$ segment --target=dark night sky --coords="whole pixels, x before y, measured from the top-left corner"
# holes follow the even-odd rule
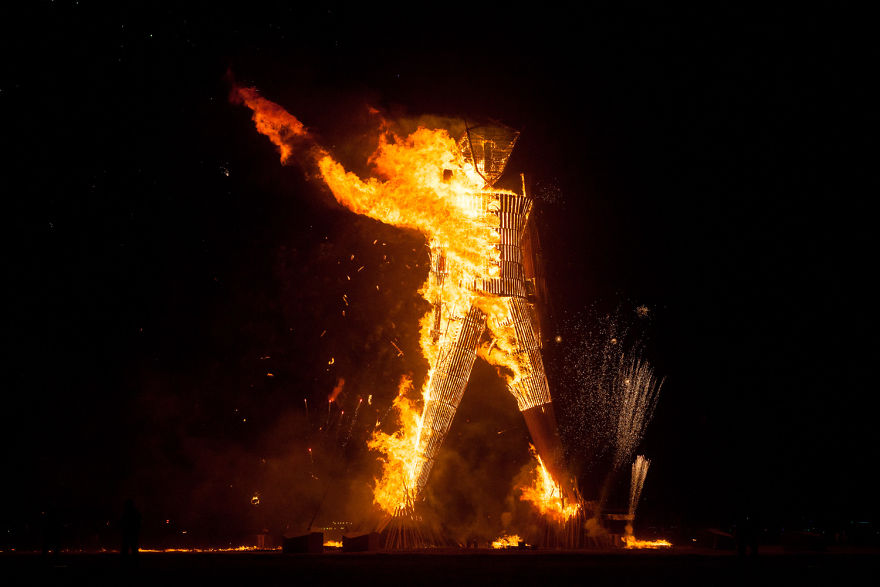
[[[295,166],[281,167],[272,146],[254,131],[246,111],[227,102],[226,70],[297,115],[345,158],[343,140],[369,104],[393,115],[438,114],[496,118],[524,131],[511,165],[560,193],[540,209],[556,332],[589,307],[645,303],[654,309],[649,350],[658,372],[668,377],[643,448],[654,460],[645,495],[649,516],[723,524],[741,501],[755,501],[776,520],[877,515],[871,462],[876,458],[872,338],[877,308],[871,282],[874,231],[868,203],[876,193],[876,109],[866,84],[878,56],[859,15],[726,12],[611,14],[601,10],[525,12],[514,9],[491,21],[479,11],[381,14],[334,5],[306,8],[282,2],[233,10],[147,6],[107,9],[84,2],[44,2],[2,18],[4,63],[0,91],[5,149],[3,181],[8,225],[7,316],[3,520],[17,524],[50,502],[105,517],[132,493],[160,515],[159,495],[204,488],[212,464],[284,452],[280,415],[323,400],[336,379],[391,360],[387,332],[369,331],[369,315],[404,316],[416,311],[418,280],[401,266],[423,261],[417,236],[352,217]],[[361,306],[350,311],[356,335],[338,317],[345,266],[335,262],[356,251],[388,289],[377,295],[362,284]],[[348,400],[375,385],[393,395],[395,382],[361,374]],[[414,351],[416,334],[399,327],[392,336]],[[383,263],[371,240],[384,242],[392,263]],[[419,368],[408,357],[396,372]]]

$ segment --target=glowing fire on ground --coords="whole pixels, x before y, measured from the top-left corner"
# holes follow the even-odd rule
[[[326,547],[342,548],[343,545],[341,541],[328,540],[323,543],[323,546]]]
[[[493,549],[500,549],[513,548],[518,547],[520,542],[524,541],[518,535],[505,535],[493,541],[491,545]]]
[[[389,435],[378,429],[368,443],[368,447],[384,454],[381,477],[377,480],[373,495],[374,502],[385,512],[394,514],[411,500],[413,484],[412,472],[418,457],[417,450],[417,439],[421,422],[421,414],[415,403],[407,398],[405,394],[412,389],[412,381],[405,377],[401,380],[398,395],[392,404],[399,416],[401,426],[397,432]]]
[[[560,487],[553,479],[534,447],[530,445],[530,451],[535,460],[535,465],[531,475],[533,479],[532,484],[518,488],[521,492],[520,500],[531,502],[540,513],[559,523],[563,523],[577,514],[580,509],[580,504],[573,501],[566,502]]]
[[[430,367],[421,395],[425,401],[438,359],[437,333],[455,330],[449,326],[471,308],[477,308],[487,316],[486,326],[495,339],[478,350],[479,355],[500,370],[512,388],[529,375],[525,353],[515,353],[516,335],[505,299],[467,286],[500,276],[499,217],[490,209],[482,209],[476,194],[517,195],[513,192],[489,187],[472,159],[465,158],[456,142],[446,130],[421,127],[407,136],[396,135],[383,120],[376,149],[368,160],[374,176],[364,180],[344,168],[328,151],[315,143],[305,126],[280,106],[261,97],[254,88],[235,88],[232,97],[250,107],[257,130],[268,137],[279,149],[282,163],[287,162],[296,148],[299,161],[315,167],[337,201],[350,210],[388,224],[421,232],[432,251],[443,251],[445,278],[441,281],[428,277],[418,293],[431,304],[443,303],[443,323],[431,308],[420,320],[420,347]],[[384,454],[383,471],[374,491],[374,502],[384,511],[393,515],[410,506],[417,496],[420,474],[426,464],[417,451],[422,434],[431,435],[435,430],[424,430],[424,416],[401,392],[394,403],[401,420],[401,431],[391,435],[377,431],[368,446]],[[569,517],[575,505],[553,506],[550,475],[541,463],[540,490],[529,493],[543,511],[558,511]]]
[[[672,545],[669,541],[661,539],[652,541],[639,540],[632,535],[626,535],[621,537],[622,542],[624,543],[626,549],[658,549],[671,547]]]
[[[267,550],[281,550],[281,547],[271,548],[263,548],[255,546],[237,546],[239,547],[215,548],[177,548],[155,549],[148,549],[140,548],[138,552],[153,553],[198,553],[221,552],[245,552]]]

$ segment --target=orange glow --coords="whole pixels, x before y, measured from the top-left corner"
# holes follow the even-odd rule
[[[303,151],[302,163],[316,166],[321,177],[337,201],[352,212],[395,226],[420,231],[434,258],[443,258],[443,280],[427,277],[418,293],[433,306],[420,319],[420,348],[430,368],[421,391],[425,401],[445,336],[452,337],[468,308],[477,308],[487,316],[486,325],[494,340],[478,350],[478,354],[498,369],[512,389],[529,375],[528,354],[515,352],[516,336],[507,299],[481,290],[474,285],[501,276],[501,240],[497,201],[501,194],[519,196],[513,192],[489,187],[472,158],[466,158],[453,137],[445,130],[420,127],[407,136],[397,135],[386,121],[381,124],[376,151],[368,158],[372,177],[364,179],[344,168],[330,153],[317,145],[302,123],[277,104],[259,96],[254,88],[236,88],[236,96],[252,110],[256,128],[280,149],[282,163],[288,160],[295,148]],[[376,431],[368,446],[383,454],[383,474],[375,483],[374,502],[391,515],[411,504],[417,496],[420,473],[429,465],[416,453],[422,435],[433,434],[433,430],[423,430],[424,414],[401,393],[394,402],[402,427],[395,435]],[[517,397],[520,411],[547,402],[549,398]],[[563,516],[576,505],[562,507]],[[543,475],[549,475],[541,464]]]
[[[414,486],[412,472],[418,457],[417,448],[417,439],[421,423],[420,412],[414,403],[404,395],[413,388],[411,379],[404,377],[400,382],[398,395],[392,403],[400,419],[400,430],[390,435],[378,429],[368,443],[368,447],[385,455],[380,478],[376,482],[373,497],[374,503],[387,513],[394,514],[413,500],[412,490]]]
[[[573,501],[566,502],[560,487],[553,479],[534,447],[530,445],[530,451],[536,462],[532,475],[533,480],[530,485],[518,487],[521,492],[520,500],[531,502],[540,513],[560,523],[567,521],[579,512],[580,506],[577,502]]]
[[[218,552],[240,552],[264,550],[281,550],[281,548],[279,547],[267,549],[254,546],[237,546],[239,547],[217,548],[178,548],[156,549],[148,549],[140,548],[138,552],[157,553],[195,553]]]
[[[524,541],[520,536],[513,534],[515,535],[505,535],[493,541],[491,545],[493,549],[502,549],[515,547],[519,547],[519,542]]]
[[[297,118],[287,112],[279,105],[260,96],[255,88],[234,87],[232,95],[233,101],[243,103],[253,111],[253,120],[258,131],[268,137],[279,149],[282,163],[286,162],[292,153],[292,149],[289,143],[293,137],[309,138],[309,135],[304,126]]]
[[[671,547],[672,545],[669,541],[660,539],[661,540],[648,541],[636,539],[633,535],[626,535],[621,537],[622,542],[624,543],[626,549],[658,549]]]
[[[325,547],[329,547],[342,548],[343,545],[341,541],[328,540],[323,543],[324,548]]]

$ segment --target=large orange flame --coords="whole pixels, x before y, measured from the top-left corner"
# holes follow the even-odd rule
[[[500,537],[491,543],[492,549],[500,549],[515,548],[519,546],[519,543],[524,540],[518,535],[514,534],[515,535],[504,535]]]
[[[543,515],[559,523],[563,523],[575,516],[580,510],[580,504],[575,501],[567,501],[559,485],[554,481],[534,447],[530,446],[531,453],[535,460],[534,468],[531,474],[532,480],[531,484],[522,486],[518,488],[521,492],[520,499],[529,502]]]
[[[671,542],[661,539],[651,541],[639,540],[632,535],[628,534],[621,537],[621,539],[624,544],[626,549],[655,549],[668,548],[672,546]]]
[[[350,210],[391,225],[414,229],[424,234],[428,247],[443,249],[449,273],[442,283],[427,278],[418,293],[432,304],[439,300],[452,313],[476,306],[487,315],[487,325],[497,340],[480,350],[480,355],[498,368],[512,386],[520,380],[523,370],[518,353],[513,352],[515,336],[503,298],[467,288],[477,280],[498,278],[500,269],[500,235],[490,224],[499,218],[475,206],[474,195],[485,191],[486,183],[471,161],[464,158],[455,141],[446,130],[421,127],[407,136],[399,136],[384,123],[380,131],[377,149],[369,159],[374,176],[365,180],[348,171],[325,150],[317,145],[303,124],[280,106],[262,97],[252,88],[235,88],[234,95],[251,109],[256,127],[279,148],[282,162],[286,162],[297,147],[303,149],[304,163],[315,166],[337,201]],[[402,429],[393,436],[377,432],[368,446],[384,454],[383,475],[377,481],[374,500],[384,511],[394,514],[415,498],[416,448],[422,429],[421,413],[400,393],[393,404],[400,415]],[[433,338],[434,317],[430,310],[420,319],[420,347],[432,371],[437,362],[438,346]],[[513,193],[492,188],[492,193]]]
[[[369,448],[384,454],[381,477],[377,480],[373,495],[374,503],[386,512],[394,514],[414,499],[411,471],[418,457],[417,450],[417,437],[420,426],[420,411],[415,404],[406,397],[406,393],[412,388],[412,381],[405,376],[400,383],[398,396],[394,400],[393,405],[400,419],[400,427],[397,432],[389,435],[378,429],[368,443]]]
[[[294,137],[303,138],[309,138],[310,136],[303,124],[294,116],[290,114],[279,105],[260,96],[255,88],[233,87],[231,99],[236,102],[242,102],[253,111],[253,119],[258,131],[266,136],[279,148],[282,163],[286,163],[292,153],[291,141]]]

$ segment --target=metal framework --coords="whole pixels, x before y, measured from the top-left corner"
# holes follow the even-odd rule
[[[477,295],[501,298],[502,311],[488,315],[479,307],[459,308],[447,306],[442,299],[434,299],[433,343],[438,345],[436,364],[431,366],[417,447],[418,456],[411,473],[415,495],[420,495],[426,484],[437,453],[450,428],[468,381],[484,331],[488,328],[494,339],[506,341],[504,352],[517,367],[517,376],[509,379],[508,386],[521,411],[550,404],[551,398],[541,355],[541,339],[535,307],[527,298],[527,280],[524,272],[522,244],[533,202],[527,195],[490,190],[472,194],[472,206],[480,218],[499,235],[500,255],[484,261],[486,265],[496,265],[496,271],[487,273],[498,277],[482,277],[463,285]],[[518,135],[510,129],[494,126],[468,130],[460,145],[463,154],[486,181],[489,188],[500,177]],[[431,279],[441,287],[449,277],[448,260],[442,247],[431,249]],[[548,418],[553,419],[552,425],[540,427],[556,433],[555,416],[547,409]],[[548,442],[536,442],[546,446],[558,444],[558,436]]]

